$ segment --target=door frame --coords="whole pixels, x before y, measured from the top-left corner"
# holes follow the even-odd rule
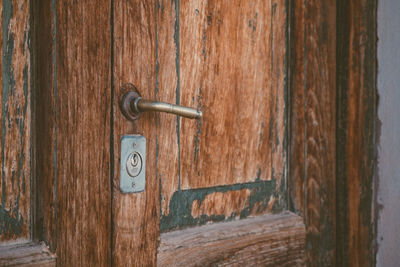
[[[290,209],[303,216],[307,230],[307,259],[311,266],[374,266],[376,251],[376,206],[374,176],[376,162],[377,100],[376,76],[377,72],[376,53],[376,18],[377,0],[298,1],[292,1],[291,22],[291,133],[289,180]],[[312,131],[316,134],[326,137],[319,140],[307,135],[307,131]],[[330,74],[335,77],[328,84],[319,82]],[[335,152],[331,155],[326,154],[326,148],[329,144]],[[324,123],[328,115],[335,117],[328,124]],[[322,170],[333,163],[333,168],[327,172]],[[319,106],[320,101],[326,105]],[[336,200],[331,202],[329,196]]]

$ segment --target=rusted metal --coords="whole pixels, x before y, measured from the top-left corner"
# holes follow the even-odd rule
[[[131,84],[127,84],[123,86],[122,92],[123,93],[120,99],[120,108],[124,116],[129,120],[133,121],[139,118],[140,114],[143,112],[147,112],[152,111],[169,113],[181,116],[186,118],[193,119],[201,119],[202,115],[202,112],[193,108],[162,102],[143,99],[140,96],[136,87]]]

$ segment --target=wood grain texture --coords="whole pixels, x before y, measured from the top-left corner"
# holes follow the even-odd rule
[[[0,4],[1,22],[1,76],[0,107],[1,111],[0,116],[1,145],[0,154],[0,195],[1,199],[0,208],[0,241],[30,238],[30,219],[31,163],[31,99],[29,34],[30,30],[30,1],[4,1]]]
[[[55,254],[51,253],[44,243],[27,242],[29,243],[16,244],[4,246],[0,246],[0,266],[36,267],[56,267],[56,258]]]
[[[48,153],[48,155],[38,157],[36,165],[38,176],[38,209],[43,211],[36,220],[46,228],[36,233],[51,245],[51,251],[57,251],[57,266],[85,266],[89,265],[108,266],[111,262],[111,226],[110,139],[111,103],[111,75],[111,49],[110,2],[95,3],[91,2],[50,1],[35,3],[34,14],[38,14],[43,24],[36,23],[37,28],[45,27],[36,31],[36,46],[38,53],[34,63],[40,67],[35,74],[36,83],[41,85],[38,89],[36,118],[43,121],[36,124],[37,154]]]
[[[338,226],[337,248],[338,252],[338,265],[347,266],[374,266],[376,249],[373,242],[375,234],[373,212],[373,182],[375,163],[375,133],[377,96],[376,81],[376,1],[370,0],[356,0],[352,1],[338,1],[338,18],[341,22],[338,31],[338,53],[337,58],[338,86],[338,124],[337,145],[338,155],[337,160],[338,168],[338,195],[337,203],[340,211],[337,216]]]
[[[156,118],[154,113],[145,113],[133,125],[124,118],[118,107],[117,101],[122,85],[129,82],[137,86],[143,98],[154,99],[156,95],[156,90],[155,23],[155,6],[154,2],[136,0],[132,1],[116,0],[114,4],[114,21],[113,46],[114,56],[113,69],[114,79],[113,100],[114,115],[113,150],[114,169],[113,176],[113,243],[112,247],[113,259],[113,266],[154,266],[156,262],[156,256],[159,234],[159,181],[156,175]],[[146,137],[147,142],[146,163],[146,184],[145,191],[137,194],[122,194],[119,188],[119,167],[120,141],[123,134],[138,133]]]
[[[246,189],[242,189],[240,190],[224,192],[217,192],[208,194],[202,201],[196,199],[192,203],[191,212],[192,218],[200,218],[205,215],[210,217],[213,216],[222,216],[225,218],[230,218],[234,210],[238,210],[240,211],[246,208],[249,204],[248,200],[252,190]],[[229,208],[226,207],[228,202]]]
[[[189,196],[187,191],[181,195],[180,190],[192,190],[209,188],[208,205],[219,205],[220,198],[213,198],[211,192],[215,186],[227,186],[258,181],[272,181],[276,188],[272,189],[273,197],[269,198],[270,192],[252,208],[251,214],[258,214],[272,210],[268,206],[284,207],[286,184],[284,180],[286,160],[286,127],[287,31],[287,3],[283,1],[157,1],[157,56],[157,87],[156,91],[157,99],[203,110],[204,118],[200,121],[183,119],[168,115],[161,114],[157,117],[157,172],[161,187],[161,228],[165,230],[174,225],[195,220],[190,220],[171,217],[184,215],[177,208],[190,201],[179,197]],[[233,202],[226,202],[224,208],[218,214],[206,214],[209,219],[225,213],[226,218],[247,214],[248,205],[244,210]],[[237,191],[223,193],[223,199],[233,199]],[[252,192],[244,202],[251,202],[256,192]]]
[[[157,266],[270,266],[304,266],[305,262],[305,229],[302,218],[289,212],[285,212],[277,215],[267,215],[224,223],[220,223],[198,227],[190,229],[166,233],[161,234],[161,241],[159,249],[158,260]]]
[[[187,189],[248,182],[258,180],[282,180],[285,160],[282,150],[284,139],[285,119],[284,115],[285,105],[282,101],[285,94],[285,73],[284,69],[286,48],[286,8],[284,2],[266,1],[182,1],[180,8],[180,53],[179,57],[180,69],[180,104],[187,106],[196,106],[203,111],[203,121],[182,120],[180,136],[181,188]]]
[[[88,266],[86,265],[106,266],[110,265],[111,255],[110,251],[111,215],[109,211],[111,207],[110,166],[110,133],[111,97],[111,67],[110,63],[111,51],[110,1],[104,1],[100,3],[79,1],[75,2],[64,1],[57,2],[56,11],[56,80],[56,94],[57,150],[56,154],[57,168],[56,174],[57,184],[57,264],[61,266]]]
[[[178,53],[179,51],[179,39],[174,38],[179,30],[176,26],[178,24],[177,17],[178,8],[177,1],[164,0],[157,1],[156,20],[157,28],[156,34],[157,50],[156,77],[157,81],[156,88],[156,100],[172,103],[177,102],[178,75],[179,61]],[[157,178],[161,183],[160,205],[162,214],[168,215],[170,202],[173,195],[180,187],[179,180],[180,170],[178,134],[178,116],[174,116],[164,113],[158,113],[156,119],[157,141],[157,153],[156,157],[157,171]]]
[[[292,66],[304,66],[292,69],[293,80],[292,91],[294,104],[292,113],[297,113],[292,119],[292,136],[299,136],[293,139],[291,161],[292,178],[290,183],[292,187],[291,192],[293,207],[304,215],[305,222],[307,229],[307,256],[308,264],[312,266],[335,266],[336,214],[336,153],[335,149],[336,141],[336,43],[336,1],[294,1],[294,23],[292,39],[295,51]],[[295,32],[303,32],[303,36]]]

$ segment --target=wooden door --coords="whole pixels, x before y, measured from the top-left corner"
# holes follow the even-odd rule
[[[0,265],[97,266],[129,266],[302,265],[320,266],[349,265],[373,265],[372,191],[374,136],[374,46],[374,0],[338,1],[243,1],[165,1],[119,0],[97,1],[28,0],[24,1],[2,1],[2,35],[1,148]],[[125,134],[141,134],[147,138],[146,189],[143,193],[123,194],[119,189],[120,139]],[[204,112],[202,120],[189,120],[168,114],[146,113],[133,124],[122,116],[117,103],[121,88],[124,83],[134,83],[144,98],[194,107]]]

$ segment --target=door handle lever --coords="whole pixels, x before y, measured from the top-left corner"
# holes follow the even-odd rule
[[[181,106],[168,103],[142,99],[137,89],[134,85],[130,84],[125,84],[121,89],[121,94],[119,100],[120,109],[125,117],[129,120],[133,121],[137,119],[143,111],[144,112],[152,111],[169,113],[192,119],[201,119],[202,115],[202,112],[190,107]]]

